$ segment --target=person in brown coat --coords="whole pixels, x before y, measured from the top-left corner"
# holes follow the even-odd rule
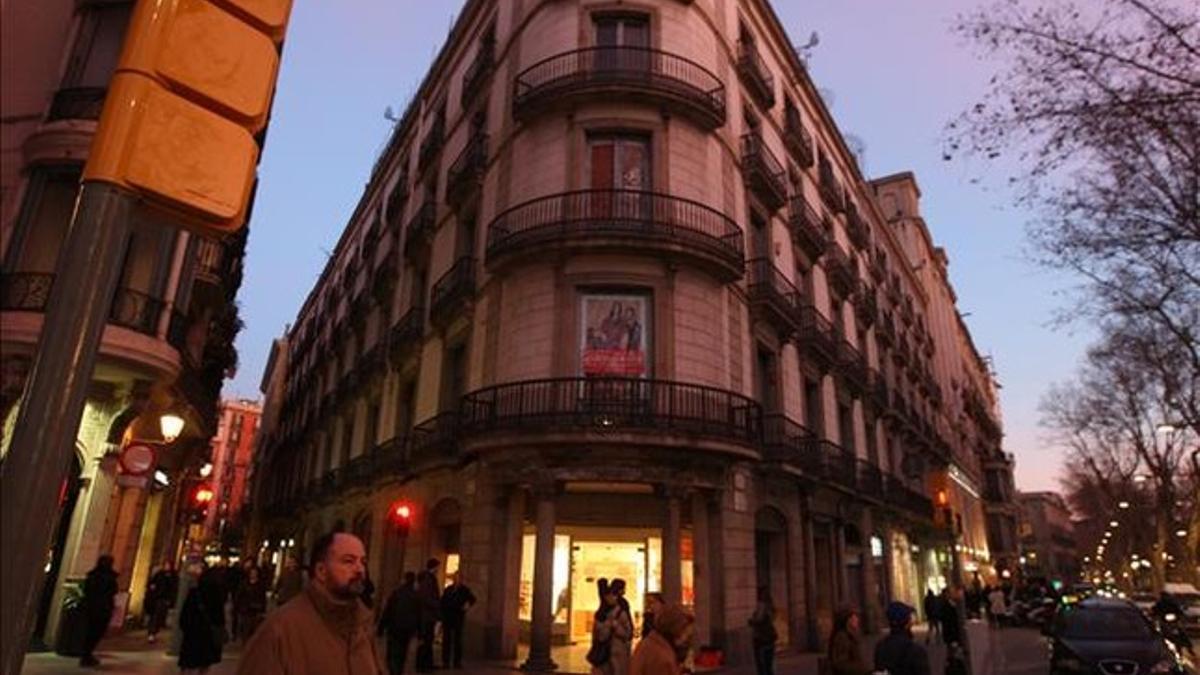
[[[677,675],[682,672],[690,648],[694,626],[694,617],[678,605],[670,604],[661,609],[655,617],[653,630],[649,636],[640,641],[633,654],[630,664],[629,675]]]
[[[869,675],[873,670],[863,659],[860,646],[860,618],[856,611],[847,608],[838,611],[835,616],[834,627],[830,640],[829,653],[831,667],[833,675]]]
[[[311,566],[312,578],[302,593],[269,616],[250,640],[239,662],[238,673],[246,675],[322,675],[330,673],[344,673],[348,675],[383,675],[385,671],[376,648],[373,632],[373,616],[360,599],[366,576],[366,555],[362,542],[355,536],[345,533],[331,533],[321,537],[313,545]]]

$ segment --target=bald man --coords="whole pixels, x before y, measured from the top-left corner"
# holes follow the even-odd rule
[[[313,544],[310,582],[301,594],[269,616],[252,637],[241,658],[238,672],[247,675],[317,675],[346,671],[351,675],[381,675],[385,672],[375,646],[372,612],[360,601],[366,579],[366,554],[362,541],[353,535],[339,532],[322,536]]]

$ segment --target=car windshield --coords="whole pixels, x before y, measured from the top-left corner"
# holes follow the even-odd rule
[[[1149,625],[1137,611],[1114,609],[1084,609],[1067,612],[1060,616],[1060,633],[1063,637],[1096,640],[1130,640],[1148,638],[1152,633]]]

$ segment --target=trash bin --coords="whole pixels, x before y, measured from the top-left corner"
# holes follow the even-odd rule
[[[70,657],[78,657],[83,655],[87,631],[87,617],[85,613],[81,594],[75,589],[70,589],[64,598],[54,648],[57,654]]]

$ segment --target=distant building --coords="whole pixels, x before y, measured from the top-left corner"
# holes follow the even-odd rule
[[[205,519],[205,542],[239,546],[243,526],[242,509],[247,500],[248,485],[247,480],[256,447],[262,409],[260,401],[241,399],[237,400],[223,400],[220,405],[217,432],[212,441],[212,472],[209,478],[214,497]]]
[[[1023,492],[1018,495],[1021,517],[1020,531],[1021,539],[1021,553],[1025,562],[1023,566],[1026,576],[1041,576],[1070,583],[1076,579],[1080,570],[1079,558],[1071,512],[1062,496],[1055,492],[1044,491],[1040,492]]]

